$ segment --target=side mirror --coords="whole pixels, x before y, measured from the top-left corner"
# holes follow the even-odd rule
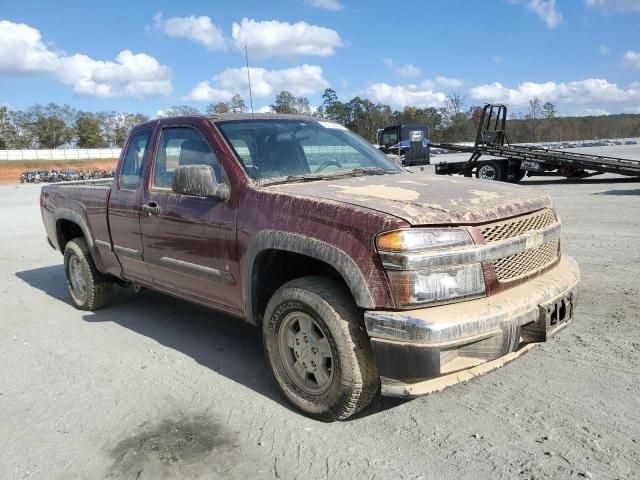
[[[228,199],[230,192],[228,186],[223,183],[218,183],[214,170],[209,165],[186,165],[176,168],[174,172],[173,185],[173,192],[180,194],[203,197],[213,197],[224,201]]]

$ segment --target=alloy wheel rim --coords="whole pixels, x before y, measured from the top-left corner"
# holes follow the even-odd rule
[[[298,387],[305,392],[312,395],[318,395],[327,391],[332,382],[334,374],[334,357],[327,337],[314,319],[309,315],[303,312],[291,312],[283,320],[279,332],[279,348],[282,361],[289,376]]]

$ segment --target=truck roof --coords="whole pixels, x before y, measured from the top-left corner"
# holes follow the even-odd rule
[[[255,119],[256,120],[294,120],[313,121],[315,122],[324,120],[322,118],[314,117],[307,115],[279,114],[273,113],[255,113],[253,114],[245,112],[243,113],[229,113],[202,115],[192,115],[169,117],[156,118],[140,124],[138,125],[154,124],[159,121],[169,119],[177,121],[198,118],[204,118],[209,120],[214,123],[228,121],[239,121]]]
[[[147,125],[154,125],[160,121],[169,119],[178,122],[191,120],[197,118],[203,118],[215,123],[229,121],[244,121],[253,119],[258,120],[284,120],[321,121],[330,121],[322,118],[305,115],[284,114],[268,113],[256,113],[244,112],[242,113],[201,114],[197,115],[189,115],[170,117],[155,118],[139,124],[136,127]]]
[[[245,112],[241,113],[227,113],[207,115],[204,116],[213,122],[234,121],[252,120],[252,118],[256,120],[296,120],[313,121],[315,122],[324,120],[322,118],[314,117],[307,115],[281,114],[273,113],[256,113]]]

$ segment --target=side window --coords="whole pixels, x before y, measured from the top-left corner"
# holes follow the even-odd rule
[[[119,184],[120,188],[134,190],[138,188],[141,182],[141,178],[143,162],[144,157],[147,147],[151,132],[150,130],[143,130],[135,133],[128,144],[119,178]]]
[[[204,164],[212,167],[215,173],[217,182],[223,182],[222,168],[212,148],[200,130],[189,127],[171,127],[162,129],[154,172],[153,187],[160,189],[172,189],[174,172],[177,167],[187,165]]]
[[[230,142],[236,151],[241,160],[245,167],[254,167],[253,163],[250,150],[245,140],[243,139],[232,139]]]

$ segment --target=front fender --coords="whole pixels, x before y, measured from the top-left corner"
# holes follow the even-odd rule
[[[351,292],[358,307],[371,309],[375,307],[373,298],[362,273],[355,262],[347,253],[328,243],[300,234],[269,230],[260,231],[249,245],[243,268],[242,282],[243,296],[247,320],[252,323],[257,324],[254,312],[253,292],[252,283],[255,260],[261,252],[272,249],[286,251],[307,256],[326,263],[334,268],[342,277]]]

